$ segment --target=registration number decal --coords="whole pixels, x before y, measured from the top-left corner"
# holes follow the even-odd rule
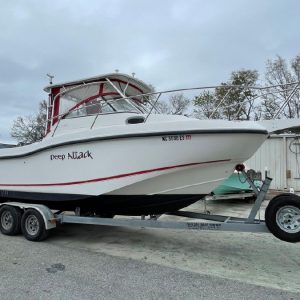
[[[169,135],[167,136],[162,136],[162,141],[166,142],[181,141],[189,141],[193,138],[192,137],[191,135]]]

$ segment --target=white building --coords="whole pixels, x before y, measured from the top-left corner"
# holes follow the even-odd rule
[[[269,177],[273,178],[270,189],[277,189],[281,190],[293,188],[296,191],[300,191],[300,135],[292,134],[278,134],[276,135],[271,135],[257,151],[245,164],[252,169],[264,172],[267,168]]]

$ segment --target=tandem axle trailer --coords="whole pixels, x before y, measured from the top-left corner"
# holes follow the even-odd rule
[[[78,208],[73,215],[63,211],[54,212],[44,205],[19,203],[20,202],[7,202],[0,204],[0,229],[3,234],[10,235],[15,235],[22,232],[26,239],[33,241],[41,241],[46,239],[51,229],[55,228],[59,224],[67,224],[65,223],[113,226],[119,226],[143,228],[176,229],[182,230],[211,231],[263,232],[265,233],[270,232],[279,239],[289,242],[300,242],[300,197],[293,194],[281,194],[272,199],[266,209],[265,216],[265,221],[256,218],[270,185],[272,179],[267,176],[259,190],[247,176],[243,169],[239,171],[244,173],[253,190],[256,195],[256,199],[247,218],[239,218],[230,216],[216,215],[184,211],[179,211],[167,213],[167,215],[178,216],[187,218],[187,221],[172,221],[160,220],[161,215],[157,215],[143,216],[139,219],[130,217],[104,218],[97,216],[81,216]]]

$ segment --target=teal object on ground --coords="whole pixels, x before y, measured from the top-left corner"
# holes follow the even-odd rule
[[[213,194],[218,195],[232,194],[253,192],[251,191],[253,191],[246,179],[244,175],[241,173],[234,173],[224,181],[217,187],[213,190]]]

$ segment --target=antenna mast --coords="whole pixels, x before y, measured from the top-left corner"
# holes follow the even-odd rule
[[[46,75],[49,79],[49,84],[52,85],[53,81],[52,81],[55,76],[48,73]]]

